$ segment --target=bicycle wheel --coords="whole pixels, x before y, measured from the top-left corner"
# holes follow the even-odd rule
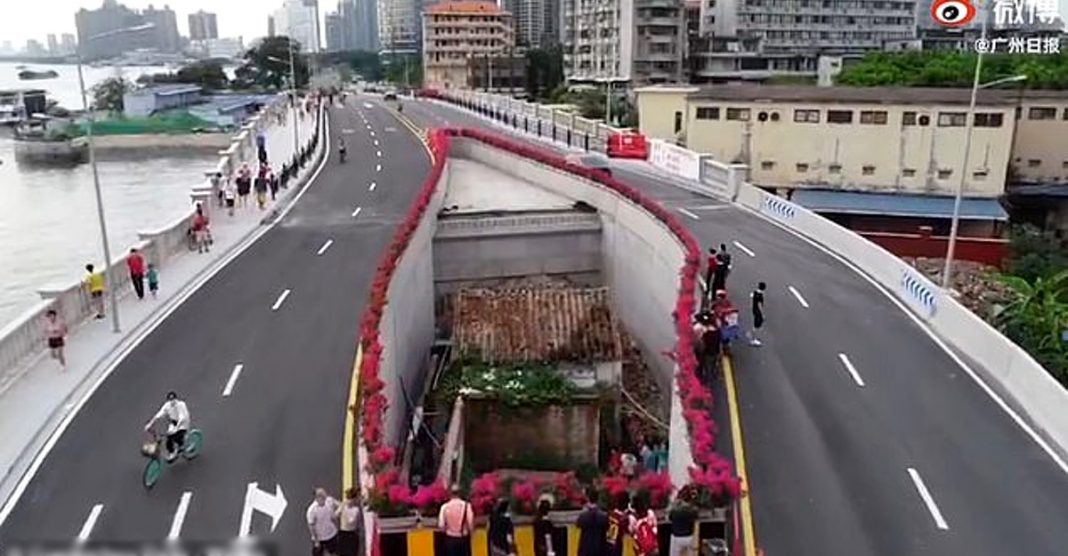
[[[202,432],[198,429],[193,429],[186,434],[185,445],[183,452],[184,459],[194,459],[199,454],[203,441],[203,437]]]
[[[150,458],[143,471],[143,485],[146,489],[150,489],[157,483],[163,472],[163,464],[161,460],[157,458]]]

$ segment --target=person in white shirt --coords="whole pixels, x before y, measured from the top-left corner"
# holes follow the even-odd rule
[[[167,426],[166,438],[167,460],[172,462],[178,455],[178,450],[184,447],[186,434],[191,424],[191,416],[185,402],[179,399],[176,393],[172,391],[166,395],[166,400],[159,410],[145,426],[145,430],[151,432],[160,419],[166,418]]]
[[[306,513],[306,518],[313,545],[312,556],[322,556],[327,553],[336,556],[338,555],[338,530],[335,520],[339,504],[336,499],[330,497],[323,488],[316,488],[315,493],[315,498],[309,506]]]

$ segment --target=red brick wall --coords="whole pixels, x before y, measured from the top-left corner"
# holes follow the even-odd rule
[[[464,443],[467,461],[464,463],[482,471],[506,466],[515,459],[568,462],[573,468],[585,464],[596,464],[599,445],[599,405],[597,400],[577,400],[569,406],[553,406],[530,408],[510,408],[492,401],[467,399],[464,408]]]
[[[914,257],[945,258],[949,237],[935,236],[923,232],[914,234],[874,232],[858,232],[859,234],[901,257]],[[955,252],[955,258],[1000,267],[1008,253],[1008,241],[1003,239],[994,239],[967,237],[958,237]]]

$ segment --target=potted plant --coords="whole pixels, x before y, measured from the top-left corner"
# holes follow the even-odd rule
[[[650,471],[644,473],[635,480],[633,486],[634,496],[642,498],[650,509],[652,509],[661,519],[670,501],[670,497],[675,489],[667,472],[654,472]]]
[[[422,519],[436,520],[441,507],[450,497],[449,489],[445,485],[443,481],[437,481],[429,485],[420,485],[411,496],[411,504],[418,512]]]
[[[399,482],[399,471],[392,469],[376,476],[376,484],[371,490],[369,498],[369,506],[376,515],[383,532],[391,532],[404,531],[415,527],[418,522],[419,517],[413,510],[411,488]]]

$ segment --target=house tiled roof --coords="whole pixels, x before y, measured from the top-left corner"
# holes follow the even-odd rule
[[[476,354],[489,363],[558,362],[585,363],[619,361],[623,357],[618,323],[612,312],[609,291],[604,288],[524,287],[504,290],[474,289],[462,290],[455,295],[452,309],[454,343],[460,353]]]

